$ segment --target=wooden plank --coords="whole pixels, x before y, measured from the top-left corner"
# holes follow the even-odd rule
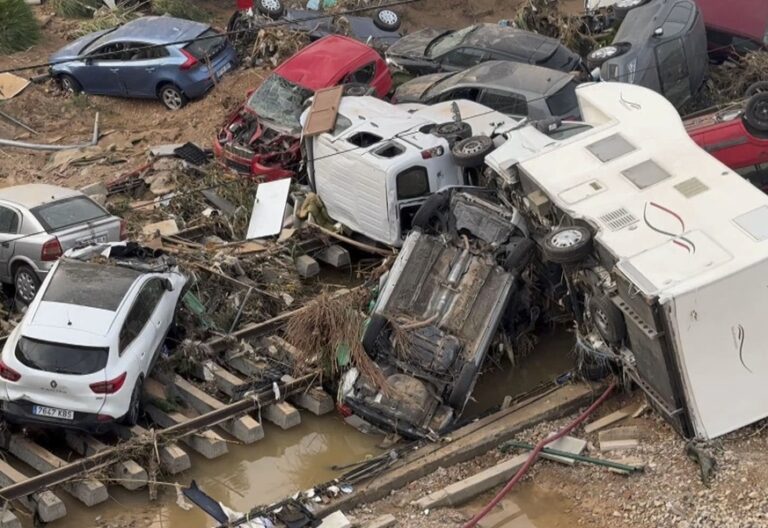
[[[335,126],[339,107],[343,91],[343,86],[335,86],[330,88],[319,90],[315,93],[314,99],[304,127],[303,135],[307,137],[318,135],[333,130]]]

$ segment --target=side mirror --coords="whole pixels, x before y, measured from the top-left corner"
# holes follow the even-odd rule
[[[653,34],[655,37],[659,37],[663,36],[664,32],[662,27],[659,27],[654,30]]]
[[[165,278],[164,280],[163,278],[163,285],[165,290],[169,292],[171,292],[175,289],[170,279]]]

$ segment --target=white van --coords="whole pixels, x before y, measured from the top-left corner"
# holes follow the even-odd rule
[[[616,83],[583,84],[576,90],[582,115],[589,128],[563,140],[540,145],[525,156],[500,149],[487,157],[508,199],[516,203],[538,233],[544,262],[561,268],[569,288],[560,300],[573,310],[579,332],[578,347],[618,359],[660,412],[686,437],[714,438],[768,416],[768,353],[768,327],[763,319],[768,309],[768,197],[697,146],[688,136],[674,107],[660,95],[642,87]]]
[[[310,185],[322,200],[330,217],[353,231],[379,242],[396,247],[401,245],[410,227],[414,214],[429,195],[443,188],[472,183],[474,172],[491,150],[504,141],[501,132],[517,124],[516,120],[472,101],[463,100],[432,105],[394,105],[373,97],[343,97],[339,106],[335,131],[304,139]],[[464,148],[464,155],[459,159],[450,147]],[[456,108],[460,116],[460,123],[454,121]],[[487,136],[475,141],[469,136]],[[302,117],[302,124],[307,120],[308,110]],[[496,137],[495,144],[490,139],[491,135]]]

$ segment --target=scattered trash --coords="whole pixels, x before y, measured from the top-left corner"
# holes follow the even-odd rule
[[[152,237],[159,236],[171,236],[176,234],[179,232],[179,228],[174,220],[166,220],[159,222],[145,225],[142,229],[142,233],[146,236]]]
[[[180,158],[194,165],[199,166],[205,165],[207,163],[209,156],[206,152],[196,145],[190,142],[188,142],[174,149],[174,154]]]
[[[30,84],[29,80],[10,73],[2,73],[0,76],[0,100],[7,100],[14,97],[20,93]]]
[[[95,117],[92,138],[89,143],[69,145],[52,145],[31,143],[5,139],[0,139],[0,146],[20,148],[33,150],[50,151],[57,151],[79,149],[96,145],[99,140],[99,113],[97,112]]]

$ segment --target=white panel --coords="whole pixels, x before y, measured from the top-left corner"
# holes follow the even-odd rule
[[[283,223],[287,199],[291,182],[291,178],[287,178],[259,184],[247,233],[247,239],[259,238],[276,235],[281,231]]]

